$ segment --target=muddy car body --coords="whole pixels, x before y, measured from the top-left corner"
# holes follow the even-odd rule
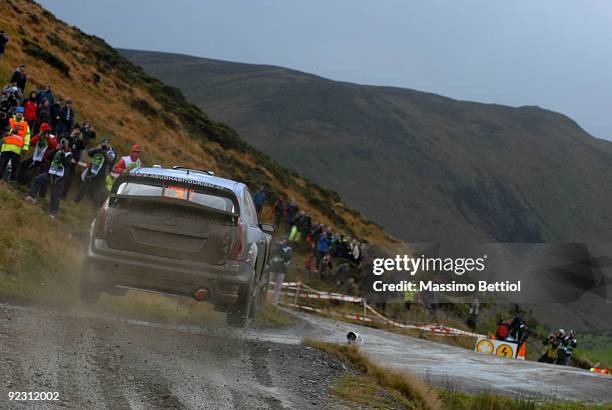
[[[120,176],[114,183],[110,196],[100,209],[92,224],[81,275],[81,298],[85,301],[96,301],[101,292],[122,293],[131,288],[192,297],[215,304],[215,309],[227,312],[228,323],[242,327],[254,316],[264,303],[269,280],[266,268],[273,229],[271,225],[259,224],[250,193],[244,184],[215,176],[211,172],[175,167],[171,169],[155,168],[141,168]]]

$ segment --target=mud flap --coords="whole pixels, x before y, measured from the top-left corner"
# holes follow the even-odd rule
[[[253,295],[254,289],[254,284],[252,279],[250,285],[246,286],[244,285],[239,288],[238,296],[238,302],[227,310],[227,315],[226,320],[228,325],[235,327],[246,327],[249,323],[252,317],[253,305],[254,299]]]

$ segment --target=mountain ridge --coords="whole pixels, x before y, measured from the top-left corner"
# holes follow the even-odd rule
[[[560,113],[534,106],[511,107],[498,104],[460,101],[431,93],[395,87],[339,82],[315,75],[275,66],[233,63],[175,54],[120,49],[121,53],[153,75],[183,90],[189,100],[236,128],[251,143],[285,165],[340,193],[349,203],[402,239],[414,242],[434,242],[446,240],[525,242],[554,241],[610,241],[612,222],[607,214],[607,203],[612,200],[612,192],[604,187],[611,177],[612,143],[588,135],[574,120]]]

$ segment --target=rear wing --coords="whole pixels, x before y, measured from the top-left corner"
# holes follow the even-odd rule
[[[237,218],[240,216],[240,208],[239,201],[233,190],[222,186],[192,179],[166,175],[141,173],[135,174],[122,174],[115,179],[111,190],[110,199],[121,198],[146,201],[163,201],[180,205],[200,208],[205,210],[223,214]],[[232,203],[234,212],[229,212],[194,202],[165,196],[153,197],[149,196],[127,195],[118,194],[118,189],[124,183],[138,183],[165,188],[182,188],[200,193],[208,194],[229,199]]]

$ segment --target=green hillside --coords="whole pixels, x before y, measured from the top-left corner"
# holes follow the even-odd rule
[[[283,164],[340,193],[347,203],[381,224],[388,231],[408,241],[468,240],[477,241],[611,241],[612,221],[608,211],[612,193],[608,186],[612,176],[612,144],[592,137],[567,116],[536,107],[514,107],[458,101],[436,95],[406,89],[366,86],[340,82],[278,67],[234,63],[162,53],[121,50],[122,54],[149,73],[182,90],[190,101],[238,130],[245,139]]]

